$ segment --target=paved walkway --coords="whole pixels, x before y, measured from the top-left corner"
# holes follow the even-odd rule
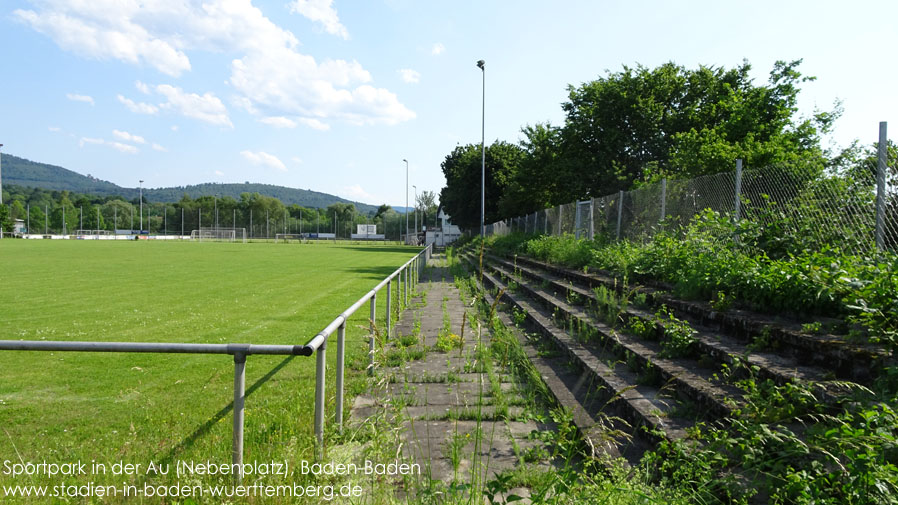
[[[362,423],[378,414],[384,414],[401,427],[402,454],[407,461],[420,464],[430,475],[423,475],[425,481],[433,479],[449,483],[477,485],[493,478],[496,474],[528,465],[545,471],[551,448],[533,434],[555,427],[532,419],[546,419],[545,411],[533,412],[534,407],[521,399],[525,396],[500,365],[494,363],[489,351],[491,337],[485,328],[480,332],[475,308],[465,305],[442,256],[435,255],[414,299],[402,316],[381,358],[383,363],[377,372],[380,386],[356,398],[350,423]],[[447,351],[439,350],[438,345],[462,336],[463,346]],[[516,489],[515,494],[527,496],[526,489]]]

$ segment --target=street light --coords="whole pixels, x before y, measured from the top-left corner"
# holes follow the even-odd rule
[[[406,243],[408,240],[408,229],[409,225],[408,214],[408,190],[407,192],[408,186],[408,172],[409,168],[407,159],[403,159],[406,165],[406,192],[405,190],[406,196],[406,204],[405,208],[406,222]]]
[[[143,180],[139,180],[139,199],[140,211],[139,209],[140,215],[140,229],[141,235],[143,230],[142,221],[142,186]]]
[[[482,169],[481,192],[481,209],[480,232],[481,238],[484,238],[485,208],[485,60],[477,60],[477,67],[481,69],[482,73],[482,85],[483,89],[482,94]]]

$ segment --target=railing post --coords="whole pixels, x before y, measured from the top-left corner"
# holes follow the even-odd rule
[[[338,431],[342,434],[343,420],[344,379],[344,371],[345,361],[344,357],[345,349],[345,330],[346,324],[345,320],[338,328],[337,340],[336,375],[336,394],[335,417]]]
[[[888,146],[887,131],[887,122],[880,122],[879,127],[878,161],[876,177],[877,187],[875,210],[875,245],[878,250],[882,251],[885,249],[883,228],[884,228],[885,199],[886,201],[885,188],[887,165],[887,150]]]
[[[244,410],[245,400],[245,371],[246,355],[243,353],[234,353],[234,390],[233,413],[233,430],[232,463],[237,470],[235,474],[235,478],[237,482],[242,481],[243,475],[242,467],[243,459]]]
[[[392,300],[391,287],[393,282],[391,278],[387,283],[386,304],[386,332],[385,341],[388,341],[391,335],[391,325],[392,321],[391,300]]]
[[[405,279],[403,291],[403,296],[404,302],[403,307],[408,307],[408,300],[409,282],[408,269],[407,267],[403,269],[403,274],[405,275]]]
[[[618,209],[617,224],[616,239],[619,240],[621,235],[622,212],[623,208],[623,203],[624,191],[620,189],[618,197]]]
[[[368,376],[373,375],[374,369],[375,346],[376,326],[376,308],[377,296],[375,292],[370,299],[370,313],[369,317],[370,321],[369,354]]]
[[[326,341],[317,349],[316,358],[316,375],[315,398],[315,413],[314,428],[317,445],[317,457],[319,461],[323,459],[324,453],[324,418],[325,396],[325,378],[326,356]]]
[[[737,159],[736,162],[735,185],[735,200],[734,204],[735,216],[735,220],[739,222],[741,215],[741,196],[742,174],[742,159]]]

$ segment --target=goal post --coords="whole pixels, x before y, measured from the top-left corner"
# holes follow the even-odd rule
[[[246,243],[247,241],[245,228],[202,228],[192,230],[190,236],[191,240],[203,241],[240,242]]]

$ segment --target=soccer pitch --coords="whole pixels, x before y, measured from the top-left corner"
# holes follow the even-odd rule
[[[0,339],[211,343],[302,344],[418,251],[406,247],[275,244],[1,240],[0,252],[3,268],[0,291]],[[230,405],[233,398],[233,357],[226,355],[85,353],[0,351],[0,461],[86,461],[143,463],[180,460],[230,462],[232,430]],[[299,460],[312,458],[313,426],[314,357],[248,356],[246,371],[245,461]],[[367,308],[359,310],[347,326],[347,375],[349,392],[364,386],[361,376],[367,361]],[[329,353],[327,423],[333,427],[333,351]],[[378,323],[383,325],[386,299],[384,291],[378,295]],[[144,479],[111,475],[92,479],[99,483]],[[19,477],[19,485],[33,482]]]

